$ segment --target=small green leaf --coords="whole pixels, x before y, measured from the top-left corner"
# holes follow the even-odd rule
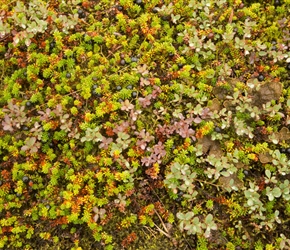
[[[271,174],[270,170],[267,169],[265,172],[267,178],[270,179],[271,178]]]
[[[272,191],[273,196],[277,198],[281,196],[281,192],[280,188],[276,187],[275,187]]]
[[[272,193],[268,193],[270,194],[267,194],[269,201],[273,201],[274,199],[274,195],[273,197]]]
[[[206,224],[210,224],[211,223],[213,218],[212,214],[208,214],[206,218],[205,217],[205,222]]]
[[[194,215],[194,213],[193,212],[189,212],[185,214],[185,220],[190,220]]]

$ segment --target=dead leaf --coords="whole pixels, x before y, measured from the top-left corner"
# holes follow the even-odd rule
[[[219,178],[219,186],[220,184],[223,188],[227,189],[231,189],[232,186],[230,182],[232,180],[234,181],[233,185],[237,187],[239,189],[243,187],[244,186],[242,181],[239,179],[238,178],[236,174],[233,174],[227,177],[223,176]]]
[[[265,164],[266,163],[272,162],[272,158],[270,154],[268,153],[260,153],[259,155],[259,159],[261,163]]]
[[[226,77],[224,81],[219,81],[215,87],[213,88],[213,92],[217,98],[217,99],[221,100],[225,100],[227,96],[232,96],[233,92],[234,94],[234,89],[239,82],[240,82],[239,79],[235,78]]]
[[[214,141],[208,136],[204,136],[203,138],[199,138],[197,143],[202,145],[203,154],[214,155],[217,157],[221,157],[223,155],[223,151],[221,149],[220,143],[218,141]]]
[[[214,112],[212,111],[219,111],[221,110],[221,106],[219,100],[216,98],[214,98],[208,106],[209,110],[210,108],[210,111]]]
[[[289,140],[290,138],[290,132],[288,128],[287,127],[283,127],[279,132],[280,141],[281,140]]]
[[[259,90],[253,90],[251,94],[252,94],[253,98],[253,103],[255,106],[262,107],[262,105],[273,100],[279,100],[280,97],[282,93],[282,85],[281,83],[273,82],[267,82],[261,86]]]

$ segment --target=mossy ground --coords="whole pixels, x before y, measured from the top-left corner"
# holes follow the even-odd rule
[[[204,250],[209,249],[289,249],[290,179],[290,66],[289,19],[290,1],[192,0],[160,1],[134,0],[8,1],[0,1],[0,136],[0,249],[67,249],[76,250],[105,249],[159,250],[192,249]]]

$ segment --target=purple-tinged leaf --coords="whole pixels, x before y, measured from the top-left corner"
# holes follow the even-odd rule
[[[49,120],[51,112],[51,109],[48,108],[44,111],[46,112],[40,111],[37,112],[41,115],[40,120],[42,121],[46,120],[45,121]]]
[[[150,85],[150,81],[148,79],[141,77],[140,80],[140,86],[142,87]]]
[[[118,132],[125,132],[130,126],[129,122],[125,121],[124,123],[124,121],[120,124],[122,125],[117,125],[113,130],[114,133],[118,134]]]
[[[12,132],[14,131],[12,122],[8,115],[5,115],[4,120],[5,121],[2,121],[3,130]]]
[[[128,111],[132,110],[134,107],[134,105],[130,103],[128,99],[126,99],[123,103],[122,101],[122,105],[121,110]]]
[[[99,146],[99,148],[102,148],[107,149],[111,142],[112,144],[113,140],[112,138],[107,138],[103,136],[102,141],[102,142]]]

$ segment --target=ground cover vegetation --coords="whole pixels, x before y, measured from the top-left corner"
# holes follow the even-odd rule
[[[261,1],[223,0],[130,0],[10,1],[0,0],[0,184],[0,248],[7,249],[226,249],[290,249],[290,133],[289,129],[290,119],[290,0]]]

